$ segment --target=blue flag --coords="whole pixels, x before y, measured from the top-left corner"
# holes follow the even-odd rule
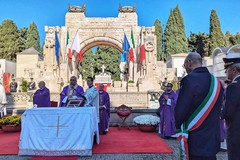
[[[55,49],[56,61],[59,62],[59,52],[60,46],[58,36],[57,37],[57,32],[55,32]]]
[[[124,51],[121,53],[121,57],[120,62],[126,62],[127,60],[127,55],[126,51]]]
[[[125,34],[124,35],[124,41],[122,47],[123,53],[122,51],[121,58],[121,62],[126,62],[127,60],[127,53],[130,48],[130,45],[127,38]]]

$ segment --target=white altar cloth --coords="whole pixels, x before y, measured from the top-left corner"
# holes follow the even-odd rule
[[[96,135],[98,145],[100,141],[99,138],[98,124],[96,112],[96,107],[76,108],[52,108],[48,107],[46,108],[35,108],[26,110],[22,116],[22,126],[19,144],[19,155],[33,155],[56,156],[72,155],[87,156],[92,156],[92,147],[94,139],[94,134]]]

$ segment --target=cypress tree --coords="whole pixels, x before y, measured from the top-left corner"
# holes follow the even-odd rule
[[[2,23],[1,27],[0,25],[0,58],[1,58],[14,61],[16,60],[16,53],[20,51],[19,47],[20,43],[19,40],[19,36],[16,24],[11,20],[5,20]]]
[[[209,55],[212,55],[213,50],[217,47],[224,47],[225,45],[225,38],[221,30],[220,22],[218,18],[217,14],[215,10],[213,10],[211,11],[210,20],[210,28],[209,35],[210,39],[209,50]]]
[[[22,28],[18,30],[19,36],[20,48],[20,52],[26,49],[26,45],[27,35],[28,28],[24,27],[25,28]]]
[[[33,48],[40,52],[40,39],[37,27],[35,23],[33,22],[29,27],[27,33],[27,35],[26,48],[34,47]]]
[[[186,36],[185,31],[184,21],[182,15],[178,6],[178,5],[174,8],[173,13],[175,19],[175,23],[177,27],[176,30],[177,32],[175,33],[177,45],[176,43],[176,52],[183,52],[183,53],[187,52],[188,48],[188,41]]]
[[[170,15],[168,19],[164,34],[165,36],[165,50],[166,56],[169,56],[170,54],[174,54],[182,52],[187,52],[188,46],[188,40],[185,33],[184,21],[178,6],[176,6],[173,11],[171,9],[170,14]]]
[[[173,53],[177,53],[175,51],[176,38],[174,34],[176,31],[175,19],[174,18],[173,12],[171,9],[170,13],[166,26],[164,33],[164,36],[165,54],[164,56],[167,57]]]
[[[162,47],[162,30],[161,21],[160,23],[159,19],[156,19],[154,24],[155,28],[155,33],[157,41],[157,60],[160,61],[158,60],[163,60],[164,56],[163,58]]]

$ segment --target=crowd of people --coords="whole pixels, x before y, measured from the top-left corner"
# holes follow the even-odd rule
[[[163,138],[168,138],[177,137],[181,142],[181,159],[202,160],[216,160],[216,155],[220,149],[220,143],[224,138],[225,125],[227,130],[226,134],[228,157],[229,160],[240,160],[240,136],[238,135],[240,131],[240,100],[239,96],[240,86],[240,56],[235,53],[228,53],[224,59],[227,81],[226,88],[223,83],[209,72],[207,68],[202,66],[202,57],[197,52],[191,52],[185,59],[183,66],[187,72],[186,76],[182,78],[179,84],[179,88],[175,93],[173,90],[173,84],[165,81],[162,86],[164,91],[159,100],[159,108],[158,113],[160,120],[159,132]],[[84,107],[95,106],[97,111],[99,126],[99,130],[102,135],[108,132],[110,113],[110,99],[108,93],[104,89],[104,85],[101,83],[99,90],[93,85],[93,78],[88,76],[87,81],[88,89],[84,92],[83,88],[77,84],[77,77],[71,76],[69,85],[65,86],[60,94],[60,107],[66,107],[69,99],[74,98],[82,99]],[[39,89],[34,93],[33,100],[33,104],[38,107],[46,107],[50,106],[50,91],[45,85],[45,81],[40,81],[38,84]],[[0,84],[0,93],[1,91],[0,101],[1,109],[6,103],[6,97],[4,92],[4,88]],[[12,92],[16,92],[18,86],[14,79],[10,86]],[[35,89],[35,83],[32,79],[28,86],[29,90]]]

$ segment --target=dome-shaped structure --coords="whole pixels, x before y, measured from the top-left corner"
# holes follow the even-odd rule
[[[240,53],[240,44],[236,44],[236,45],[224,48],[222,47],[223,48],[218,47],[214,49],[212,54],[213,62],[213,74],[217,77],[224,77],[226,76],[224,66],[223,58],[225,58],[228,53]]]

